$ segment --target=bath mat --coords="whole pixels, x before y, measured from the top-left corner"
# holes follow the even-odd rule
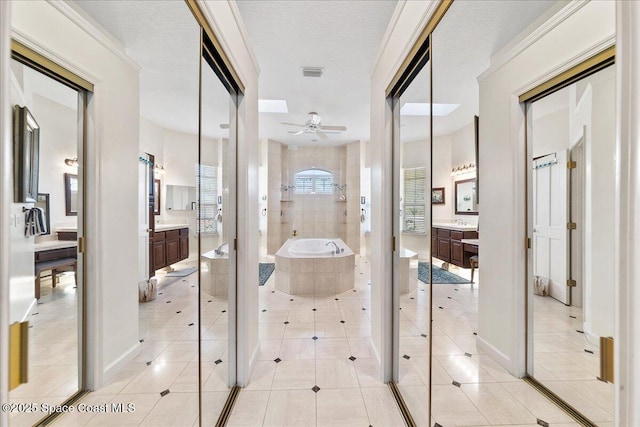
[[[263,286],[267,281],[273,272],[275,268],[275,264],[273,263],[260,263],[259,266],[259,286]]]
[[[471,283],[470,281],[439,267],[435,266],[433,268],[433,284],[467,284]],[[429,274],[430,264],[427,262],[419,262],[418,269],[418,276],[419,280],[426,284],[430,283],[429,282]]]
[[[174,271],[166,274],[166,277],[185,277],[197,271],[197,267],[190,267],[192,268],[187,268],[179,270]]]

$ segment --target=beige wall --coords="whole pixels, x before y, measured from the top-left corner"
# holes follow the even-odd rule
[[[300,147],[292,148],[274,141],[269,141],[268,150],[269,165],[268,170],[269,189],[268,230],[268,253],[273,254],[292,236],[295,228],[298,237],[307,238],[342,238],[355,253],[360,253],[360,142],[354,142],[340,147]],[[333,173],[333,183],[347,186],[341,191],[336,187],[333,194],[296,194],[294,187],[285,191],[281,186],[294,186],[295,173],[312,168],[324,170]],[[345,195],[345,200],[341,200],[340,195]]]

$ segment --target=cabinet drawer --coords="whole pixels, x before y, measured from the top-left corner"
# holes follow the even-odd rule
[[[154,235],[154,241],[164,241],[166,236],[165,237],[165,232],[155,232]]]
[[[451,231],[451,239],[457,240],[461,240],[463,237],[463,232],[459,231]]]
[[[179,230],[180,234],[179,232],[181,238],[184,237],[188,237],[189,231],[189,229],[187,228],[183,228]]]
[[[166,234],[166,240],[174,240],[179,238],[179,230],[169,230],[165,232]]]
[[[437,229],[437,233],[438,237],[450,238],[450,230],[442,229]]]
[[[465,231],[463,235],[463,238],[468,239],[477,239],[478,237],[478,232],[476,231]]]

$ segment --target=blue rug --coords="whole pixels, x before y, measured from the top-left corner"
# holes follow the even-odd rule
[[[472,282],[448,271],[434,265],[433,272],[433,284],[468,284]],[[419,262],[418,267],[418,276],[419,280],[426,284],[430,283],[429,282],[429,276],[430,264],[427,262]]]
[[[275,264],[273,263],[260,263],[259,266],[259,286],[263,286],[267,281],[273,272],[275,268]]]

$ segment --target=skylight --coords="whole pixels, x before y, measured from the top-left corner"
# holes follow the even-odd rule
[[[430,116],[430,103],[406,103],[401,107],[400,114],[406,116]],[[446,116],[448,115],[460,106],[460,104],[441,104],[433,103],[433,116]]]
[[[288,113],[288,109],[287,107],[286,100],[279,100],[259,99],[259,113]]]

